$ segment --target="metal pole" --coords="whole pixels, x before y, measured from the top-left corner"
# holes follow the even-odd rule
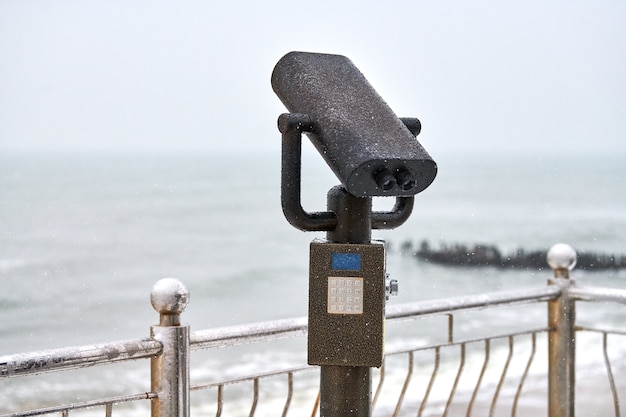
[[[160,355],[155,355],[151,360],[151,390],[157,394],[157,398],[152,400],[151,417],[189,417],[190,413],[189,356],[190,341],[189,326],[180,324],[180,315],[187,305],[189,298],[189,293],[184,285],[178,280],[171,278],[165,278],[157,282],[154,286],[151,293],[151,304],[160,315],[160,325],[151,326],[151,337],[161,343],[163,347]]]
[[[362,366],[347,366],[325,365],[321,367],[320,382],[320,417],[371,417],[371,399],[372,393],[371,368]],[[354,197],[342,187],[333,187],[328,194],[328,210],[337,214],[338,222],[337,226],[334,230],[327,232],[327,239],[334,243],[369,243],[371,239],[371,198],[367,197],[361,198]]]
[[[573,284],[569,272],[576,264],[576,252],[569,245],[557,244],[550,249],[547,256],[548,263],[554,272],[554,278],[549,280],[549,284],[559,286],[562,294],[556,299],[548,302],[549,349],[548,390],[548,417],[575,417],[575,357],[576,353],[575,316],[575,301],[569,294],[569,289]]]

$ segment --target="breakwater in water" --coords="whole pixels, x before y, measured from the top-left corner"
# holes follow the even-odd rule
[[[427,240],[423,240],[417,247],[410,241],[406,241],[401,244],[399,249],[403,254],[412,255],[426,262],[452,266],[469,267],[488,267],[509,268],[542,269],[547,267],[546,261],[547,249],[531,249],[519,248],[511,252],[506,253],[500,250],[496,245],[477,243],[470,244],[458,243],[442,243],[437,247],[433,247]],[[576,269],[590,270],[626,269],[626,255],[578,251]]]

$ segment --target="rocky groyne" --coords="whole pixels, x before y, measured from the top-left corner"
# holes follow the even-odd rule
[[[400,251],[405,254],[412,255],[423,261],[437,264],[462,267],[486,267],[509,268],[542,269],[547,268],[546,259],[548,248],[531,250],[520,248],[508,253],[503,253],[496,245],[477,243],[473,244],[455,243],[450,244],[442,243],[435,249],[429,242],[424,240],[416,248],[410,240],[400,244]],[[589,270],[614,270],[626,268],[626,255],[617,255],[613,254],[579,251],[577,260],[576,269]]]

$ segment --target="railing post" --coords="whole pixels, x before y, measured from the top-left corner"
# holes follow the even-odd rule
[[[151,302],[153,307],[160,315],[160,323],[151,327],[151,337],[161,343],[163,347],[160,355],[154,356],[151,360],[151,390],[157,394],[157,398],[152,400],[152,417],[190,417],[189,356],[190,339],[189,326],[180,324],[180,315],[187,305],[189,298],[189,292],[181,282],[172,278],[166,278],[158,281],[154,286],[151,292]]]
[[[576,317],[575,310],[575,300],[569,296],[569,289],[574,283],[570,278],[570,270],[574,268],[577,258],[576,252],[571,246],[564,244],[556,244],[548,251],[547,262],[554,272],[554,278],[549,280],[549,285],[558,285],[562,292],[557,299],[548,302],[549,349],[548,376],[548,417],[575,417],[575,360],[576,348],[575,321]]]

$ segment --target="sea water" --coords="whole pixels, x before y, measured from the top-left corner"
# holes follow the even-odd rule
[[[280,209],[280,155],[238,152],[194,154],[122,153],[17,153],[0,155],[0,283],[0,355],[69,346],[145,337],[159,318],[148,302],[151,286],[162,277],[177,277],[188,287],[192,298],[182,318],[193,330],[307,315],[308,244],[321,233],[304,233],[289,226]],[[451,154],[436,156],[440,172],[432,186],[416,197],[414,212],[408,222],[394,231],[374,231],[372,236],[389,242],[387,272],[400,281],[400,293],[390,304],[544,285],[551,271],[449,268],[424,263],[397,250],[403,242],[428,240],[435,247],[441,242],[492,243],[505,252],[519,248],[544,249],[563,241],[579,250],[626,254],[626,173],[625,154],[519,155]],[[60,375],[38,379],[16,379],[4,384],[0,412],[46,405],[42,398],[78,400],[90,394],[68,394],[76,391],[107,395],[148,390],[149,371],[141,366],[120,373],[115,367],[98,368],[96,380]],[[282,347],[237,350],[199,359],[202,365],[191,371],[194,378],[220,378],[276,366],[306,363],[305,342],[299,338]],[[325,210],[326,191],[338,182],[316,153],[305,153],[303,163],[303,207],[309,211]],[[573,272],[579,284],[626,288],[625,271]],[[602,309],[592,308],[584,316],[613,328],[623,325],[626,313],[620,305]],[[390,346],[429,342],[428,332],[402,332],[401,337],[389,338]],[[381,198],[374,201],[375,210],[390,210],[394,200]],[[465,331],[491,326],[490,318],[477,318]],[[508,321],[525,321],[523,317],[513,315]]]

